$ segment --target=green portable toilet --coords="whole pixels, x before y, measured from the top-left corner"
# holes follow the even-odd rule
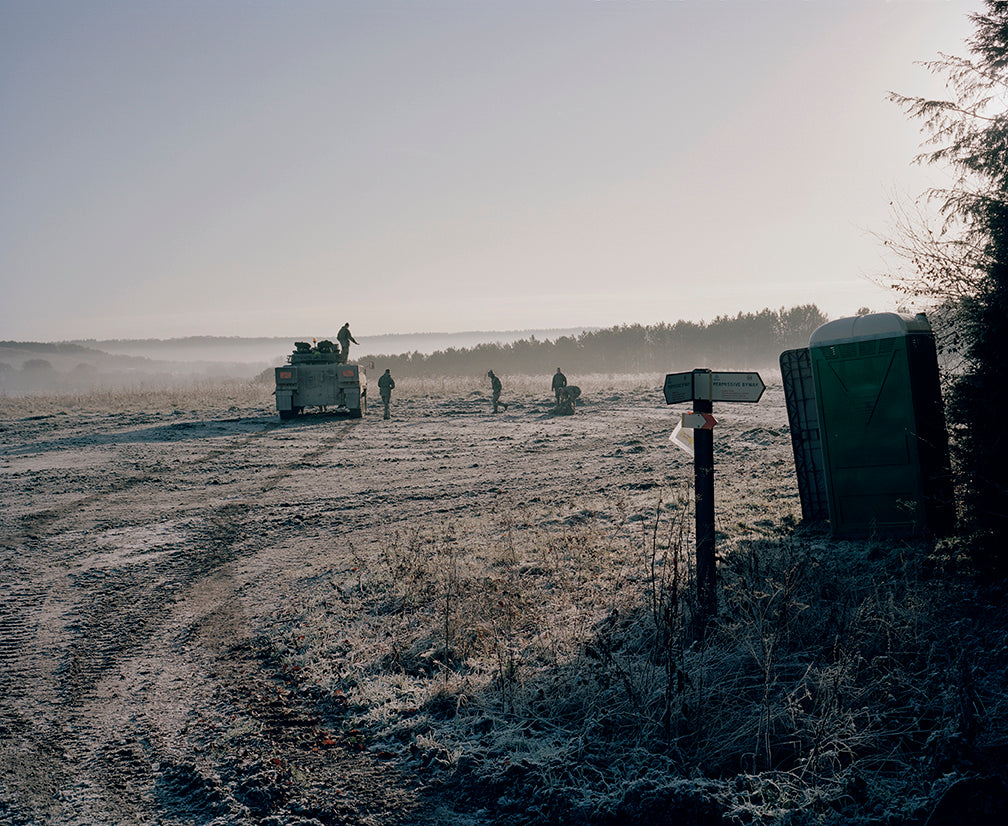
[[[940,391],[935,340],[925,315],[905,316],[891,312],[839,319],[820,326],[809,338],[831,527],[838,536],[945,534],[953,527],[954,507],[947,435]]]

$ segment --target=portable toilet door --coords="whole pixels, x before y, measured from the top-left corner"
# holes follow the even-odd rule
[[[810,352],[807,347],[782,352],[779,359],[793,452],[799,496],[802,510],[802,518],[807,521],[825,521],[829,519],[829,514],[814,382]]]
[[[836,320],[820,326],[809,338],[825,472],[829,513],[833,533],[840,536],[945,534],[951,530],[955,518],[947,435],[941,399],[935,339],[924,315],[906,316],[894,313],[880,313]]]

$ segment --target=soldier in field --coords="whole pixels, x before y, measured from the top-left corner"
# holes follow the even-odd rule
[[[503,407],[506,411],[507,405],[500,402],[500,396],[502,389],[502,384],[499,378],[498,378],[491,369],[487,374],[491,381],[493,413],[498,413],[498,408]]]
[[[390,404],[391,392],[395,385],[394,379],[390,376],[390,369],[387,368],[384,373],[378,380],[379,393],[383,403],[384,409],[384,414],[383,418],[387,420],[390,418]]]
[[[558,366],[552,380],[552,389],[554,393],[557,407],[561,406],[562,392],[567,385],[567,381],[566,377]]]
[[[348,321],[340,329],[337,334],[337,340],[340,348],[339,361],[344,364],[348,362],[349,346],[350,342],[358,344],[351,334]]]

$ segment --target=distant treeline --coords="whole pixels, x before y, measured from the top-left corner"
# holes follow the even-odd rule
[[[0,355],[7,351],[14,351],[29,350],[35,352],[76,355],[81,354],[94,354],[100,351],[74,343],[66,342],[22,342],[6,340],[0,342]]]
[[[560,367],[567,373],[643,373],[677,371],[703,367],[743,370],[776,366],[782,350],[807,346],[811,332],[828,320],[817,306],[809,304],[780,310],[765,309],[757,313],[740,313],[733,317],[719,316],[709,322],[680,321],[653,325],[621,325],[605,329],[586,331],[578,335],[539,340],[534,336],[507,344],[487,343],[470,348],[440,350],[430,354],[415,352],[396,355],[367,354],[358,358],[363,363],[374,362],[377,369],[390,368],[394,374],[409,376],[448,376],[481,374],[490,369],[518,374],[541,375]]]

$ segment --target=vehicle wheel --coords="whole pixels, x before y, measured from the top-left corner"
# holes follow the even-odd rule
[[[350,410],[350,418],[355,419],[360,419],[362,416],[362,412],[361,408],[354,408]]]
[[[290,420],[296,415],[296,411],[293,409],[289,409],[285,410],[279,410],[279,416],[281,420]]]

